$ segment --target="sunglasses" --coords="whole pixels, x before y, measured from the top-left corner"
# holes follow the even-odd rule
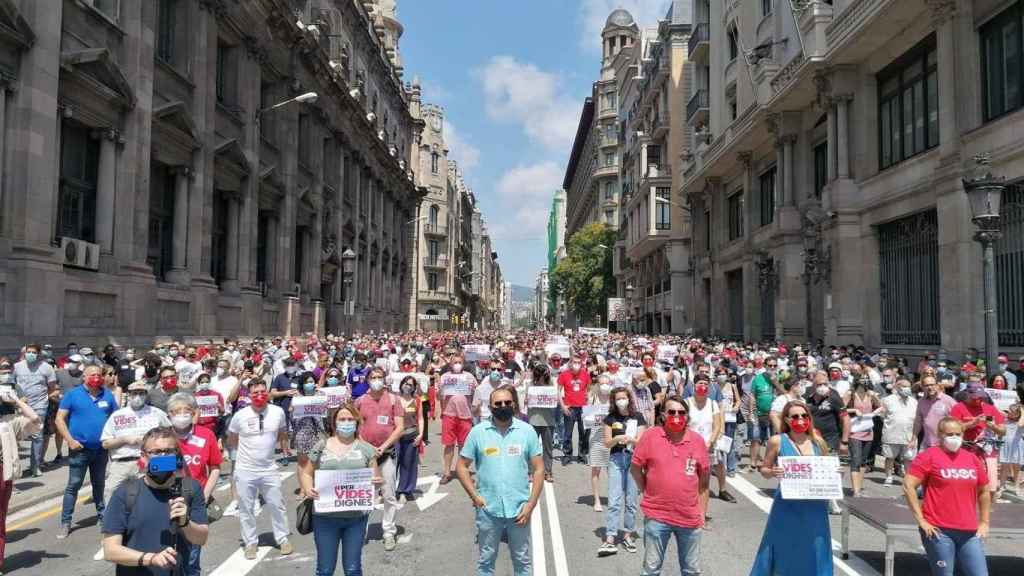
[[[789,416],[788,419],[792,421],[793,420],[808,420],[809,416],[806,414],[795,414]]]
[[[147,456],[164,456],[177,455],[177,450],[172,448],[170,449],[162,449],[146,451]]]
[[[514,407],[514,402],[510,400],[508,401],[497,401],[493,403],[492,402],[492,407],[496,408],[503,407]]]
[[[665,410],[665,414],[669,416],[685,416],[689,413],[685,410]]]

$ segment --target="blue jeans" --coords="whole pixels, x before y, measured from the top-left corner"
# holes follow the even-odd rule
[[[932,576],[953,576],[956,568],[960,567],[957,573],[966,576],[987,576],[988,572],[983,542],[973,531],[963,531],[941,528],[934,539],[927,538],[922,530],[920,531],[922,543],[925,549]]]
[[[628,535],[635,531],[635,523],[638,495],[638,489],[633,478],[629,472],[632,454],[631,452],[621,451],[609,455],[608,476],[608,506],[606,514],[606,539],[618,537],[620,516],[623,506],[623,498],[625,502],[625,512],[622,525]]]
[[[562,448],[563,458],[572,456],[573,452],[572,448],[573,428],[575,423],[578,434],[578,451],[579,455],[584,457],[588,455],[590,430],[585,428],[582,415],[582,407],[569,407],[569,416],[563,414],[562,443]]]
[[[43,431],[40,431],[27,437],[30,442],[30,472],[33,473],[39,472],[44,460],[45,452],[45,448],[44,441],[45,437]],[[46,403],[39,406],[32,406],[33,410],[39,415],[41,421],[45,422],[48,416],[49,403]]]
[[[333,576],[337,564],[339,543],[341,546],[343,571],[345,576],[362,576],[361,557],[369,514],[354,518],[340,518],[314,514],[312,524],[317,555],[315,576]]]
[[[736,422],[725,422],[724,435],[731,438],[733,442],[727,456],[726,467],[727,472],[735,473],[738,460],[738,452],[736,444],[737,438],[736,434],[738,426]]]
[[[478,508],[476,512],[476,523],[479,552],[476,575],[481,576],[493,576],[500,543],[503,535],[507,535],[514,576],[529,576],[532,572],[532,560],[530,538],[530,523],[522,526],[516,524],[515,518],[505,518],[492,515],[482,508]]]
[[[201,555],[202,546],[190,545],[190,552],[188,561],[184,568],[184,576],[201,576],[202,572],[200,567]]]
[[[70,452],[68,462],[69,477],[63,498],[61,520],[61,525],[70,525],[79,492],[84,482],[86,471],[88,471],[92,488],[92,497],[96,507],[97,515],[101,522],[105,505],[103,497],[108,456],[107,450],[83,448],[77,451]]]
[[[669,538],[674,534],[676,538],[678,561],[682,575],[696,576],[700,574],[699,559],[701,528],[688,528],[670,525],[649,518],[645,521],[644,538],[645,552],[641,576],[660,576]]]

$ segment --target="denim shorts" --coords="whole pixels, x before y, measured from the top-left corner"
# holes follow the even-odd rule
[[[747,434],[750,441],[766,442],[772,436],[772,428],[769,416],[759,416],[756,421],[747,421]]]

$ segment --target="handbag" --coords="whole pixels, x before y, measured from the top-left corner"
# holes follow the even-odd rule
[[[212,495],[211,496],[207,504],[207,516],[210,523],[220,520],[223,516],[223,507],[216,501]]]
[[[312,532],[313,500],[308,498],[301,501],[298,505],[296,511],[296,531],[301,535],[307,535]]]

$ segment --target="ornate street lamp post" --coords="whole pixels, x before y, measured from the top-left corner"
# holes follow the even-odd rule
[[[354,312],[354,302],[351,297],[351,287],[353,282],[355,262],[357,258],[356,254],[349,247],[341,254],[342,266],[343,286],[344,292],[343,296],[344,310],[344,316],[351,316]]]
[[[994,256],[994,244],[1001,237],[1000,224],[1000,206],[1002,194],[1005,189],[1004,178],[994,176],[989,169],[989,158],[983,154],[974,158],[975,165],[973,173],[962,181],[968,198],[972,215],[972,221],[977,229],[974,239],[981,244],[983,252],[983,282],[986,370],[989,375],[994,374],[997,366],[998,331],[996,315],[997,301]]]
[[[625,288],[625,292],[627,303],[628,314],[627,329],[629,333],[635,333],[633,307],[633,297],[635,290],[634,286],[630,283]]]

